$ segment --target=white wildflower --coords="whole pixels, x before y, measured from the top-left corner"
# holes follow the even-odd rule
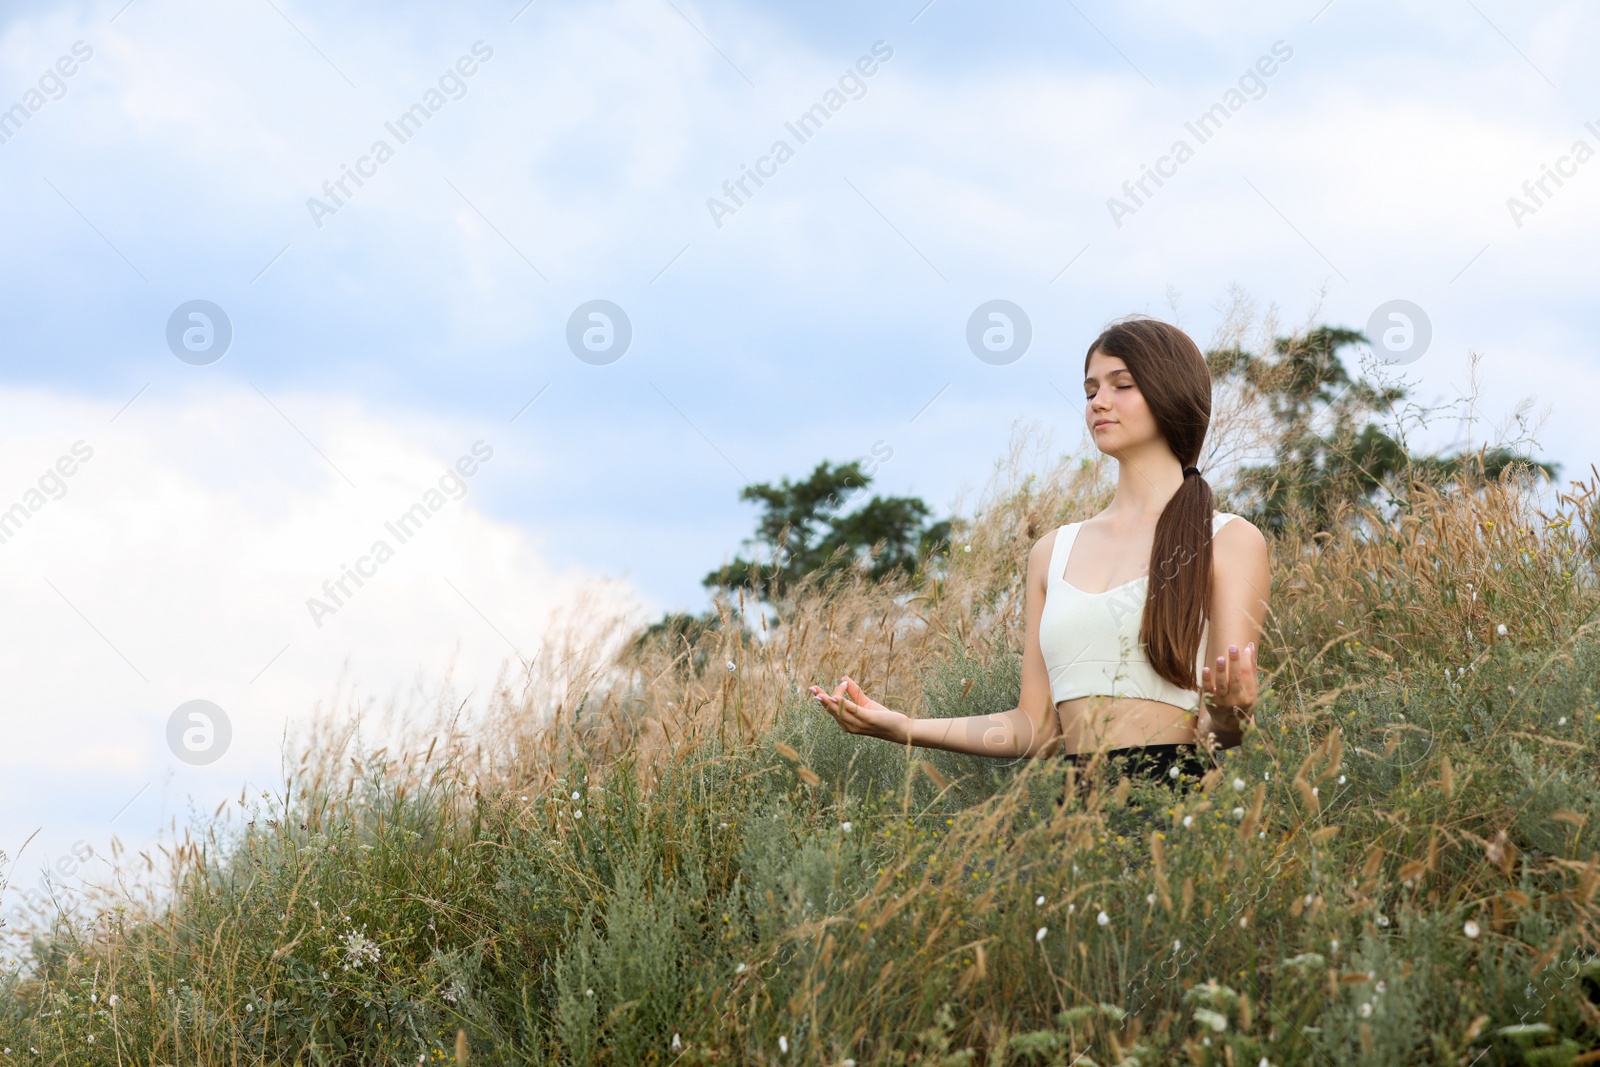
[[[1244,789],[1246,784],[1242,778],[1237,777],[1232,781],[1232,785],[1235,791],[1241,791]]]
[[[1364,1001],[1359,1007],[1359,1013],[1363,1019],[1371,1016],[1372,1012],[1372,1005]]]
[[[1497,625],[1496,630],[1497,635],[1504,636],[1507,634],[1508,630],[1505,624],[1502,623]]]
[[[1037,931],[1035,937],[1036,942],[1042,942],[1048,932],[1048,927],[1040,927]]]
[[[782,1053],[787,1054],[788,1050],[788,1040],[786,1035],[780,1035],[778,1039],[779,1048]],[[730,663],[730,669],[733,664]]]
[[[1036,899],[1036,906],[1043,906],[1045,902],[1045,896],[1041,894]]]
[[[841,828],[844,833],[850,833],[852,830],[852,824],[850,821],[846,821],[841,824]]]
[[[376,964],[382,954],[378,945],[367,937],[364,925],[360,931],[352,930],[343,936],[346,958],[343,968],[347,970],[361,967],[364,962]]]
[[[1463,928],[1464,935],[1470,939],[1476,939],[1479,935],[1481,931],[1479,926],[1474,920],[1467,920]]]
[[[1097,914],[1096,921],[1099,926],[1104,927],[1109,924],[1109,917],[1105,911],[1102,910]]]

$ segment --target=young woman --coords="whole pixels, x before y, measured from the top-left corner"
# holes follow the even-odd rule
[[[1044,534],[1029,552],[1026,581],[1026,628],[1019,707],[994,715],[914,719],[871,700],[849,676],[831,693],[815,685],[810,691],[846,731],[912,745],[1000,757],[1027,757],[1059,751],[1081,767],[1098,751],[1125,759],[1123,771],[1186,786],[1205,772],[1212,749],[1238,746],[1257,696],[1256,645],[1267,609],[1270,581],[1268,551],[1262,533],[1241,517],[1213,511],[1213,492],[1195,465],[1209,425],[1212,383],[1201,351],[1182,330],[1158,320],[1139,318],[1110,325],[1087,349],[1085,368],[1085,421],[1099,450],[1119,463],[1115,496],[1102,513]]]

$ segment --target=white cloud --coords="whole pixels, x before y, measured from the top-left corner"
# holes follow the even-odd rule
[[[0,668],[8,687],[0,718],[0,778],[10,783],[0,804],[0,847],[11,853],[34,827],[46,827],[39,847],[54,853],[80,835],[101,851],[112,830],[138,841],[156,828],[158,788],[112,827],[111,818],[135,791],[172,773],[168,794],[215,798],[236,793],[242,780],[275,781],[284,726],[310,714],[344,680],[379,702],[453,666],[456,684],[482,698],[506,661],[536,657],[552,611],[575,596],[589,577],[545,561],[528,531],[495,520],[483,509],[486,495],[516,492],[517,444],[481,427],[402,412],[375,413],[352,401],[286,393],[271,399],[326,455],[331,467],[258,393],[228,388],[181,392],[157,384],[112,422],[119,405],[44,391],[0,390],[0,510],[20,503],[0,556]],[[204,770],[181,764],[165,746],[166,721],[177,705],[197,697],[221,705],[233,724],[232,748]],[[306,605],[381,540],[394,552],[359,588],[346,578],[337,612],[316,627]],[[640,610],[625,583],[599,582],[603,602]],[[388,526],[420,502],[423,506],[405,542]],[[476,446],[477,469],[465,480],[446,473]],[[47,474],[77,447],[70,478]]]

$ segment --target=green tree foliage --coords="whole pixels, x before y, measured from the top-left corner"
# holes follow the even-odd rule
[[[1404,386],[1372,383],[1349,372],[1340,356],[1341,349],[1369,340],[1358,330],[1322,325],[1298,337],[1276,337],[1270,357],[1254,355],[1236,347],[1211,351],[1206,358],[1215,382],[1241,388],[1258,401],[1271,422],[1272,461],[1239,469],[1232,489],[1244,512],[1259,524],[1276,529],[1298,517],[1319,529],[1329,529],[1345,505],[1377,500],[1414,478],[1437,484],[1476,485],[1512,469],[1553,478],[1558,466],[1503,447],[1446,455],[1415,454],[1377,419],[1408,397]]]
[[[709,589],[773,603],[809,574],[832,576],[854,569],[876,582],[898,573],[914,574],[923,561],[946,552],[952,530],[949,520],[932,521],[930,508],[921,498],[873,496],[858,507],[851,507],[865,492],[873,477],[858,460],[836,465],[824,460],[802,482],[754,483],[743,488],[739,499],[761,506],[754,536],[745,542],[756,550],[754,559],[739,557],[706,575],[702,583]],[[686,670],[704,670],[709,647],[715,645],[727,619],[739,617],[740,611],[728,605],[698,614],[670,611],[636,637],[635,648],[663,642],[686,654]]]
[[[896,573],[915,573],[922,559],[942,552],[950,539],[949,520],[932,521],[929,505],[917,497],[881,497],[877,495],[852,511],[849,503],[863,495],[872,478],[857,460],[837,465],[824,461],[802,482],[756,483],[741,490],[740,499],[758,504],[762,509],[755,535],[746,542],[757,548],[756,559],[737,558],[703,578],[704,586],[731,592],[740,589],[770,602],[810,574],[830,575],[853,569],[878,582]]]

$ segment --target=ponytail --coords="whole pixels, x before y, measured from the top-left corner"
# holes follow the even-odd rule
[[[1166,681],[1188,691],[1199,686],[1196,667],[1210,600],[1214,498],[1212,490],[1196,466],[1209,424],[1212,384],[1203,353],[1180,328],[1152,319],[1138,318],[1111,325],[1089,346],[1084,366],[1095,351],[1124,360],[1169,447],[1185,468],[1183,482],[1157,518],[1140,637],[1152,670]]]

